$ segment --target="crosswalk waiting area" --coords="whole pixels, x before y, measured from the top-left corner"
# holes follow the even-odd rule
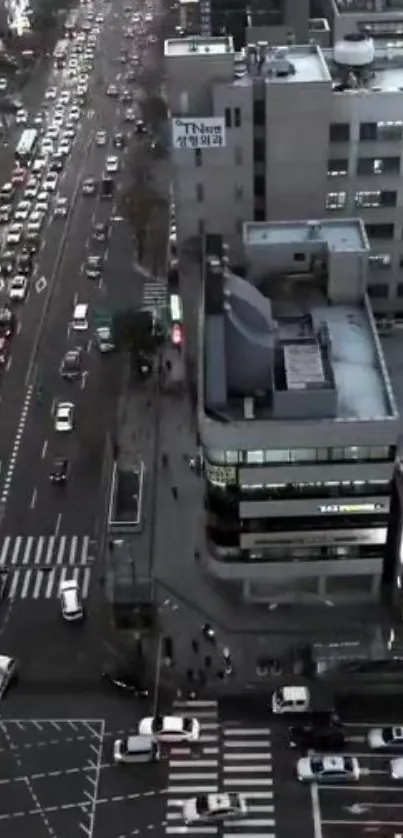
[[[68,579],[74,579],[80,586],[82,599],[88,598],[91,576],[90,536],[61,536],[6,536],[0,546],[0,573],[7,576],[7,596],[11,599],[49,599],[58,596],[61,583]]]
[[[175,701],[173,709],[174,714],[186,717],[196,717],[200,723],[200,737],[197,747],[181,743],[170,750],[165,833],[169,836],[188,834],[198,836],[215,835],[219,833],[220,838],[235,835],[239,838],[274,838],[275,825],[270,727],[246,726],[237,723],[219,724],[218,703],[214,701],[190,701]],[[241,819],[229,821],[219,825],[203,823],[185,826],[182,813],[183,805],[186,800],[199,794],[239,792],[246,798],[247,814]]]

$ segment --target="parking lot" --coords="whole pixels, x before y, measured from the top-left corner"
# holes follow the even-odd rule
[[[402,783],[392,779],[390,771],[390,762],[394,757],[403,756],[402,748],[382,753],[371,751],[367,744],[368,731],[373,727],[379,727],[379,722],[346,723],[347,738],[349,742],[349,753],[356,755],[360,761],[361,777],[358,783],[334,783],[313,787],[311,791],[314,821],[320,829],[320,834],[325,838],[351,838],[358,835],[390,836],[394,838],[403,834],[403,793]]]
[[[0,831],[9,838],[15,838],[28,835],[33,838],[56,834],[60,838],[69,838],[73,835],[91,835],[94,818],[103,745],[104,722],[95,720],[9,720],[0,722]]]

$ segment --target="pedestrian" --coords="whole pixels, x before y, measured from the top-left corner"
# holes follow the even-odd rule
[[[211,625],[207,622],[203,625],[202,629],[202,633],[204,637],[208,640],[212,642],[215,642],[215,632]]]
[[[222,651],[223,657],[226,664],[227,664],[231,662],[231,657],[230,650],[228,647],[224,647]]]
[[[204,658],[204,664],[206,669],[210,669],[212,665],[212,660],[211,656],[207,655]]]
[[[225,675],[224,671],[220,670],[217,672],[217,676],[218,680],[223,681],[225,677]]]
[[[171,492],[174,499],[176,502],[178,499],[178,490],[176,486],[172,486],[171,488]]]
[[[164,452],[163,451],[161,459],[162,461],[162,466],[165,468],[169,467],[168,466],[168,455]]]
[[[200,552],[197,550],[195,550],[194,553],[194,559],[197,564],[200,560],[201,556],[200,557]]]
[[[193,668],[190,668],[190,666],[187,670],[187,681],[192,682],[194,677],[194,673]]]
[[[192,649],[195,654],[197,654],[199,651],[199,644],[197,640],[195,639],[193,640],[192,641]]]

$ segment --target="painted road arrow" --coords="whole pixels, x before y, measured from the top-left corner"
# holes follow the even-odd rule
[[[366,806],[365,804],[361,804],[357,802],[357,803],[352,804],[351,806],[345,807],[346,811],[350,812],[352,814],[358,815],[366,813],[366,812],[370,811],[370,807]]]

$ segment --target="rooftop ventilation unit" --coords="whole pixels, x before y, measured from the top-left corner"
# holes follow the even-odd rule
[[[285,77],[296,74],[295,66],[289,61],[287,48],[283,47],[277,49],[272,53],[266,55],[265,64],[264,66],[269,76],[281,77]]]
[[[368,37],[364,34],[353,33],[355,34],[347,35],[341,40],[336,42],[333,52],[333,58],[336,63],[343,67],[349,67],[354,69],[367,68],[373,63],[375,56],[375,49],[373,39]]]

